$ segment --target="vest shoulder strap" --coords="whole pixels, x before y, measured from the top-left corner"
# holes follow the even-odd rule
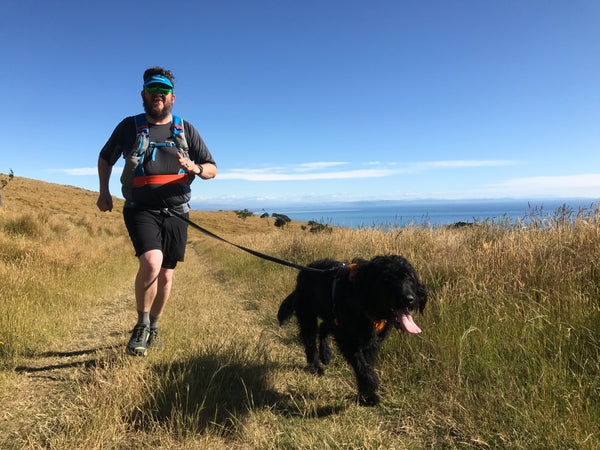
[[[176,135],[174,134],[184,133],[183,121],[180,116],[172,115],[173,125],[172,124],[173,130],[173,134]]]
[[[140,113],[142,114],[139,114],[134,117],[135,121],[136,131],[137,134],[144,134],[148,135],[149,133],[148,125],[146,120],[145,113]]]
[[[172,115],[172,136],[176,145],[181,150],[186,152],[189,148],[185,134],[183,121],[180,116]],[[143,148],[138,146],[138,150],[142,153],[147,149],[149,142],[148,135],[149,137],[149,130],[145,114],[144,112],[135,116],[136,134],[145,136],[145,139],[137,139],[140,143],[147,148]]]
[[[150,143],[149,140],[149,131],[147,123],[144,112],[134,117],[135,121],[136,133],[136,137],[134,146],[133,151],[138,153],[136,154],[140,156],[144,154],[148,148]]]
[[[186,152],[188,151],[189,147],[185,136],[183,120],[178,116],[172,114],[173,122],[172,129],[173,135],[176,145],[181,151]]]

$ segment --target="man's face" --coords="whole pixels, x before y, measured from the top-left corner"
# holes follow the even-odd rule
[[[160,121],[168,117],[171,113],[175,97],[170,87],[166,85],[156,83],[145,87],[141,94],[142,96],[144,109],[150,118],[155,120]]]

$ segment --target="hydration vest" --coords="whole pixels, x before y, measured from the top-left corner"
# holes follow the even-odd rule
[[[142,113],[135,117],[136,135],[136,139],[133,147],[129,154],[125,155],[125,165],[121,177],[121,182],[124,187],[141,186],[152,184],[189,183],[194,179],[185,172],[181,168],[177,174],[155,175],[145,175],[143,165],[145,157],[149,157],[153,158],[158,148],[163,147],[176,147],[181,154],[187,157],[189,148],[185,136],[183,122],[179,116],[172,115],[172,137],[175,142],[167,142],[159,143],[151,142],[149,138],[149,130],[145,115],[146,114]]]

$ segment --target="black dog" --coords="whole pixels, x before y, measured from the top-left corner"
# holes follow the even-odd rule
[[[409,311],[417,309],[422,313],[427,300],[427,290],[420,281],[412,265],[402,255],[376,256],[369,261],[357,260],[351,265],[327,259],[314,262],[308,265],[322,272],[302,271],[298,274],[296,288],[282,303],[278,312],[278,319],[281,325],[295,313],[298,320],[300,336],[305,349],[309,372],[322,374],[323,370],[319,363],[328,364],[331,358],[329,335],[333,334],[343,355],[355,371],[358,387],[360,404],[367,406],[377,405],[380,399],[377,394],[378,380],[374,366],[382,342],[394,326],[400,328],[409,333],[421,333],[419,327],[414,322]],[[317,333],[320,341],[317,351]],[[318,318],[323,320],[318,326]]]

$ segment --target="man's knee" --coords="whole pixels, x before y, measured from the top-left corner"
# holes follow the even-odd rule
[[[159,275],[159,280],[164,284],[171,283],[173,278],[174,270],[174,269],[161,268]]]
[[[161,270],[163,259],[163,255],[162,251],[158,250],[150,250],[140,255],[139,260],[141,269],[147,272],[153,273],[157,275]]]

